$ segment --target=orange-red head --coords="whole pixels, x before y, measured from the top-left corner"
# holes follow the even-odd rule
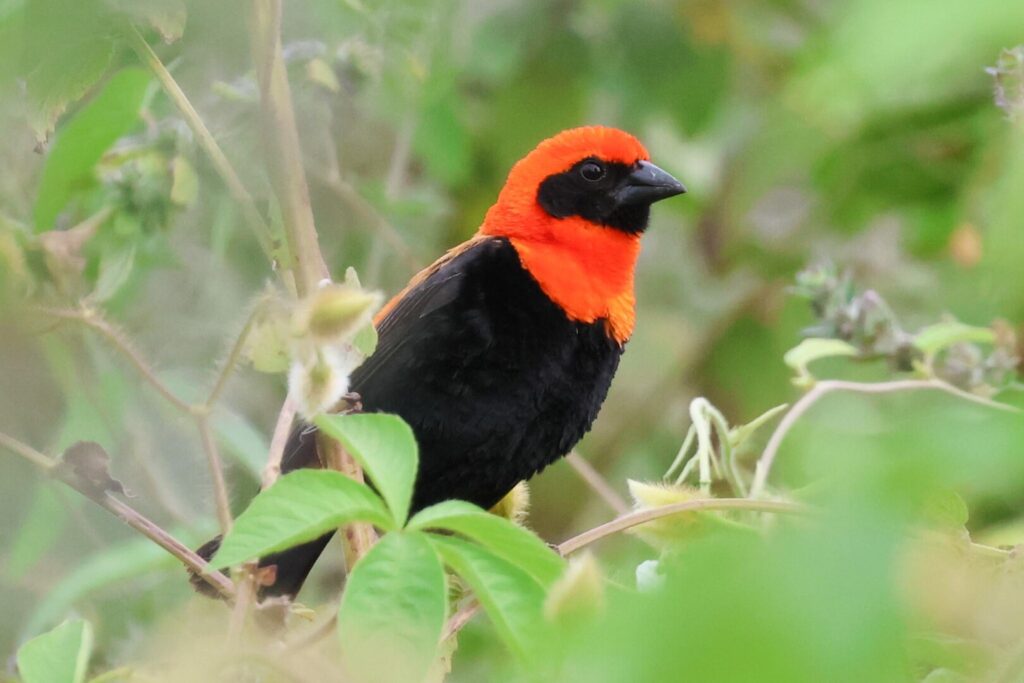
[[[623,344],[630,336],[634,323],[633,273],[639,249],[639,236],[647,227],[651,203],[686,191],[680,182],[650,162],[646,148],[633,136],[613,128],[595,126],[566,130],[542,142],[512,168],[495,204],[488,212],[480,230],[482,234],[509,238],[522,262],[548,296],[564,309],[570,318],[584,322],[606,319],[611,336]]]

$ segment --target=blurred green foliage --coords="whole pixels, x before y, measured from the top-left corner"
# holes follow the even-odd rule
[[[1024,139],[1020,51],[1002,52],[1024,42],[1024,5],[1018,0],[690,0],[488,1],[310,0],[285,4],[284,44],[318,234],[336,280],[353,265],[366,285],[392,294],[417,269],[474,232],[512,163],[550,133],[588,123],[617,124],[642,138],[656,162],[687,183],[689,195],[656,207],[637,275],[639,322],[602,415],[579,449],[623,495],[626,479],[654,480],[668,467],[689,426],[688,403],[705,395],[736,425],[801,396],[782,357],[821,319],[787,289],[804,266],[827,258],[862,289],[880,293],[907,332],[937,322],[944,314],[981,328],[1001,317],[1012,335],[1024,318]],[[124,40],[134,22],[182,87],[275,230],[279,229],[262,150],[244,1],[0,0],[0,430],[53,454],[84,438],[103,443],[135,506],[189,542],[203,538],[214,525],[213,496],[199,438],[103,337],[73,323],[41,318],[22,304],[67,308],[83,300],[100,306],[178,396],[198,401],[273,273],[245,225],[244,216],[174,106]],[[816,518],[778,519],[763,536],[727,530],[694,538],[659,559],[663,588],[633,592],[636,565],[660,555],[634,538],[614,537],[594,548],[608,584],[604,608],[560,627],[535,674],[567,680],[967,681],[981,679],[1020,659],[1024,579],[1019,562],[970,552],[958,510],[962,500],[973,538],[1024,543],[1021,417],[932,391],[883,395],[830,395],[803,415],[780,449],[772,486],[822,508]],[[76,614],[92,623],[96,641],[90,672],[176,659],[169,677],[208,657],[216,605],[196,605],[181,569],[89,502],[4,453],[0,458],[0,652],[5,653]],[[284,378],[245,367],[234,375],[210,420],[226,457],[236,513],[253,497],[284,390]],[[562,540],[613,515],[563,462],[533,481],[530,524],[545,540]],[[525,675],[486,619],[476,619],[461,632],[450,680],[513,680]],[[815,376],[875,381],[903,374],[893,365],[815,360]],[[302,598],[317,607],[331,602],[342,582],[340,552],[322,561]],[[317,681],[323,662],[312,654],[297,674]],[[52,638],[90,630],[70,620]],[[750,471],[761,444],[737,456]],[[957,532],[921,539],[922,526]]]

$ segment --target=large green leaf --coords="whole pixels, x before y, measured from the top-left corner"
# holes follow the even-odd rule
[[[52,630],[29,641],[18,650],[17,657],[18,667],[24,683],[80,683],[84,680],[93,645],[92,629],[87,622],[80,620],[66,621]]]
[[[438,529],[455,532],[476,541],[500,557],[510,562],[527,573],[546,589],[561,575],[566,565],[565,561],[554,552],[538,537],[528,530],[502,517],[495,515],[467,502],[452,500],[437,504],[420,511],[409,521],[408,529]]]
[[[46,140],[66,107],[80,98],[99,81],[109,67],[115,51],[111,16],[98,0],[26,0],[21,71],[25,79],[29,105],[29,117],[39,142]]]
[[[525,659],[539,652],[545,639],[545,624],[542,614],[545,592],[529,574],[485,548],[458,538],[430,535],[430,539],[448,566],[469,585],[493,622],[499,634],[513,652]]]
[[[384,528],[390,528],[394,525],[381,499],[367,487],[339,472],[322,470],[301,470],[285,475],[269,489],[259,494],[238,518],[211,562],[214,567],[229,566],[312,540],[344,524],[359,521],[368,522]]]
[[[339,441],[364,470],[388,505],[397,525],[402,527],[407,519],[418,465],[417,445],[411,429],[402,419],[394,415],[376,413],[372,414],[337,415],[321,415],[314,422],[327,435]]]
[[[447,591],[443,566],[435,551],[422,533],[396,532],[385,535],[355,566],[348,580],[338,613],[338,631],[344,665],[352,679],[359,682],[410,683],[424,680],[436,656],[446,616]]]
[[[43,231],[52,227],[57,216],[64,208],[75,192],[93,183],[93,168],[102,155],[116,140],[130,131],[138,122],[138,113],[151,78],[142,69],[128,68],[119,72],[110,79],[101,92],[62,127],[47,157],[39,187],[34,210],[35,231]]]

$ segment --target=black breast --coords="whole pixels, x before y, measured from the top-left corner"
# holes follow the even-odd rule
[[[412,506],[415,510],[446,499],[460,498],[487,508],[496,503],[520,480],[526,479],[569,451],[589,429],[605,397],[621,356],[622,346],[608,337],[603,320],[588,324],[569,320],[562,309],[545,296],[532,276],[523,268],[514,247],[503,238],[482,240],[448,261],[404,296],[379,325],[379,345],[374,355],[352,375],[352,389],[362,395],[364,410],[397,413],[411,425],[420,447],[420,468]]]

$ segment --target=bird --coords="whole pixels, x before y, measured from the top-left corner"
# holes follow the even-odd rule
[[[364,411],[394,413],[409,423],[419,447],[419,465],[411,507],[412,513],[444,500],[459,499],[489,509],[521,483],[568,453],[594,424],[635,324],[634,274],[652,203],[687,192],[682,182],[652,163],[646,149],[635,136],[613,127],[585,126],[566,130],[544,140],[515,164],[475,235],[446,253],[416,276],[373,319],[379,337],[375,351],[350,376],[350,389],[360,397]],[[329,540],[329,535],[260,559],[260,566],[275,566],[274,583],[261,589],[263,596],[295,596]],[[282,473],[321,465],[316,450],[316,427],[300,422],[293,429],[282,460]],[[196,551],[208,559],[218,549],[218,538]],[[207,584],[193,575],[193,586],[209,594]]]

